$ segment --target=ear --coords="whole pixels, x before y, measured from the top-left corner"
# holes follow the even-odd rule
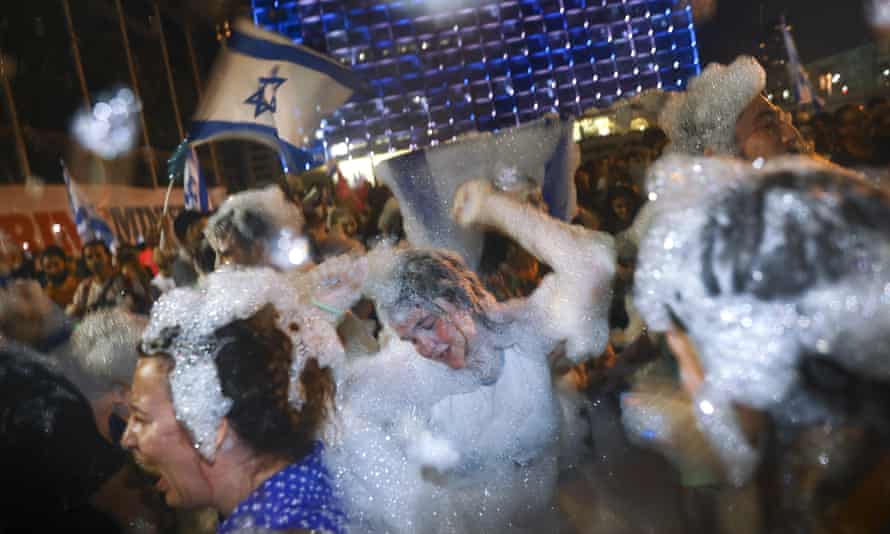
[[[218,427],[216,437],[214,443],[214,456],[218,455],[219,451],[223,449],[223,446],[228,440],[232,431],[230,427],[227,419],[223,417]]]

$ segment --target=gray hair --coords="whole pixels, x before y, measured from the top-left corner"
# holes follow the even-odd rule
[[[131,385],[138,358],[138,348],[142,333],[147,323],[146,318],[117,310],[104,310],[86,316],[77,326],[72,335],[70,345],[70,357],[77,374],[74,378],[82,392],[91,399],[109,392],[117,385]]]

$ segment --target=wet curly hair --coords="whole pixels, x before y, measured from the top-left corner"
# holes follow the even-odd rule
[[[216,330],[211,337],[218,346],[214,357],[223,394],[233,402],[226,418],[241,440],[259,454],[286,458],[290,461],[297,461],[311,452],[317,434],[332,408],[335,388],[331,370],[320,366],[315,358],[308,358],[299,378],[304,404],[298,409],[289,402],[290,371],[293,355],[293,342],[275,323],[279,312],[269,303],[249,318],[235,320]],[[175,362],[169,354],[162,351],[143,355],[143,357],[163,357],[169,362],[171,371]],[[291,328],[299,329],[295,323]]]

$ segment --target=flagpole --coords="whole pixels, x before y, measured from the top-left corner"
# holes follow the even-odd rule
[[[83,69],[80,51],[73,23],[69,2],[69,0],[62,0],[65,15],[73,54],[76,69],[81,89],[85,107],[89,110],[91,107],[91,103]]]
[[[162,18],[157,3],[153,3],[153,7],[158,26],[162,55],[164,62],[170,96],[172,101],[175,119],[180,139],[185,139],[186,136],[181,117],[176,90],[173,78]],[[166,244],[166,238],[164,230],[165,221],[168,213],[169,200],[175,181],[171,175],[164,200],[162,215],[158,221],[159,237],[159,247],[163,249]]]
[[[177,99],[177,95],[173,78],[172,72],[162,19],[157,3],[154,3],[154,13],[157,21],[160,38],[162,55],[164,62],[167,79],[177,127],[180,139],[185,138],[185,132],[183,126]]]
[[[196,89],[199,99],[202,97],[203,93],[202,83],[197,65],[197,59],[193,44],[191,32],[191,27],[187,22],[184,26],[184,31],[188,50]],[[214,143],[209,141],[208,145],[215,174],[217,178],[217,185],[222,184],[222,176],[218,161]]]
[[[9,61],[6,56],[0,53],[0,80],[2,80],[3,90],[6,95],[13,130],[16,141],[17,152],[21,168],[25,178],[31,176],[31,170],[28,159],[27,151],[24,143],[22,131],[21,131],[11,86],[8,76],[11,74],[11,67],[9,67]]]
[[[62,0],[71,46],[73,53],[73,57],[86,111],[91,111],[91,101],[83,67],[81,54],[71,12],[69,0]],[[103,181],[108,182],[108,173],[105,160],[97,156],[92,156],[97,158],[103,177]]]
[[[131,49],[122,8],[120,0],[114,0],[118,16],[120,29],[124,43],[133,90],[137,98],[141,101],[141,95],[135,69],[135,65]],[[154,154],[150,141],[144,114],[144,111],[139,114],[142,128],[144,142],[147,153],[145,154],[149,167],[154,187],[158,188],[158,181],[155,167]]]

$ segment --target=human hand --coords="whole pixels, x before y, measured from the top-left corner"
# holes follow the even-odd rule
[[[342,255],[326,261],[314,269],[311,274],[313,281],[312,298],[319,304],[344,312],[359,300],[364,282],[368,273],[368,261],[367,256]]]
[[[494,193],[494,189],[491,183],[486,180],[480,179],[463,184],[457,191],[454,198],[451,214],[453,219],[462,226],[470,226],[478,221],[485,208],[487,198]]]

